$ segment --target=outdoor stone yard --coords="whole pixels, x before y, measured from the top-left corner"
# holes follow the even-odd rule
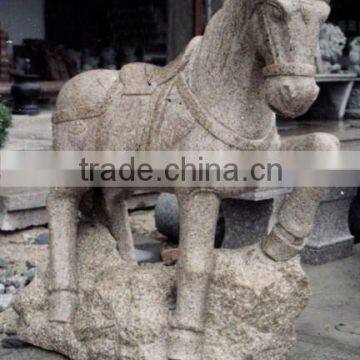
[[[358,300],[360,296],[360,249],[358,245],[352,258],[320,266],[304,266],[310,280],[313,296],[309,306],[299,320],[297,326],[299,341],[289,360],[360,360],[360,304]],[[0,235],[0,312],[6,307],[11,297],[33,279],[37,269],[43,268],[47,265],[48,245],[48,230],[44,226],[19,232]],[[166,239],[156,231],[153,210],[132,212],[131,217],[131,223],[138,250],[138,257],[140,261],[159,261],[162,248],[172,247],[166,243]],[[0,336],[2,343],[0,350],[0,360],[51,360],[64,359],[64,357],[28,346],[16,340],[16,335],[9,329],[3,329],[0,323]]]

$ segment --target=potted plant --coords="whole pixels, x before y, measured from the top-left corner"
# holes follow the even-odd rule
[[[3,104],[0,101],[0,148],[4,142],[6,138],[7,132],[8,127],[11,125],[11,118],[12,120],[11,114],[7,107]]]

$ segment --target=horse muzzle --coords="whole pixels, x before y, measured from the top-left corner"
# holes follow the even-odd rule
[[[316,73],[315,67],[307,64],[275,64],[264,68],[263,72],[266,79],[265,85],[266,93],[266,100],[270,108],[277,113],[286,117],[294,118],[307,112],[310,107],[316,99],[319,93],[319,88],[316,83],[314,78]]]

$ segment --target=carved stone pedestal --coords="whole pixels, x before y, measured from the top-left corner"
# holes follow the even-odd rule
[[[352,188],[334,188],[329,190],[326,196],[322,202],[316,216],[314,229],[311,235],[306,240],[306,245],[301,255],[303,262],[308,264],[317,265],[337,260],[351,256],[354,244],[354,238],[350,232],[349,225],[349,212],[351,203],[356,194],[356,189]],[[243,195],[241,199],[234,199],[223,201],[223,209],[225,220],[225,238],[223,244],[223,248],[238,249],[262,240],[269,232],[276,220],[276,216],[282,196],[286,193],[286,189],[270,189]]]
[[[270,188],[268,189],[260,189],[243,194],[236,199],[227,199],[222,202],[222,206],[225,220],[225,237],[223,243],[223,248],[230,249],[237,249],[260,242],[267,236],[274,223],[276,210],[281,201],[282,197],[290,191],[290,189],[284,188],[274,189]]]
[[[331,188],[321,204],[316,217],[314,230],[310,237],[306,241],[306,246],[302,254],[303,261],[308,264],[317,265],[349,257],[353,254],[354,238],[350,232],[349,223],[349,215],[351,203],[356,194],[356,188]]]
[[[48,323],[48,310],[47,273],[41,275],[14,301],[13,306],[20,318],[18,332],[20,339],[45,349],[56,351],[74,360],[103,359],[152,360],[167,360],[167,348],[169,333],[169,315],[176,305],[176,267],[167,267],[161,263],[138,266],[123,262],[118,255],[115,242],[106,228],[100,225],[92,226],[81,226],[78,249],[79,300],[72,324]],[[276,263],[263,255],[257,244],[240,250],[214,250],[214,269],[211,276],[204,318],[205,332],[199,358],[206,360],[284,359],[296,342],[294,322],[308,303],[310,292],[307,280],[297,258],[285,263]],[[0,315],[0,322],[5,321],[9,314],[5,313]]]

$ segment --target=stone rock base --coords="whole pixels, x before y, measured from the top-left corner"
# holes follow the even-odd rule
[[[20,339],[44,349],[55,351],[75,360],[102,359],[147,360],[166,360],[169,331],[168,319],[176,304],[176,268],[159,264],[150,264],[139,266],[127,264],[121,260],[116,250],[116,244],[106,228],[100,225],[81,227],[78,245],[79,299],[73,325],[48,323],[48,310],[47,273],[40,274],[13,302],[13,308],[20,318],[17,330]],[[206,306],[204,344],[199,358],[206,360],[243,360],[247,359],[266,360],[283,360],[296,342],[294,323],[307,304],[310,296],[308,281],[297,258],[285,263],[276,263],[264,256],[257,244],[240,250],[214,250],[215,267],[211,278]],[[0,314],[0,322],[6,321],[7,313]]]

